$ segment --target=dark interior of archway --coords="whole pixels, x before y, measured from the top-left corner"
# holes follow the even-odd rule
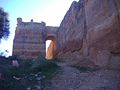
[[[47,40],[46,43],[46,59],[50,60],[54,58],[56,49],[56,45],[55,40]],[[48,44],[49,41],[49,46]]]

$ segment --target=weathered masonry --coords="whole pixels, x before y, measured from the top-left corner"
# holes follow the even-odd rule
[[[22,18],[17,18],[17,25],[15,33],[15,36],[13,44],[13,55],[16,55],[22,58],[34,58],[40,55],[46,56],[45,55],[45,47],[46,49],[45,45],[46,47],[45,43],[47,36],[47,32],[51,33],[53,31],[54,34],[55,32],[57,28],[58,27],[45,26],[47,25],[43,22],[39,23],[37,22],[33,22],[33,20],[30,21],[32,22],[24,22],[23,23]]]
[[[120,70],[120,0],[79,0],[78,2],[74,1],[73,2],[70,7],[63,19],[58,29],[55,27],[51,27],[46,26],[43,22],[39,23],[35,23],[32,21],[28,23],[24,22],[21,21],[23,20],[19,18],[14,41],[13,54],[13,55],[17,55],[25,57],[33,57],[37,56],[41,54],[45,55],[45,41],[48,40],[52,40],[52,41],[48,49],[48,50],[47,54],[50,59],[55,57],[62,61],[67,62],[67,65],[76,65],[85,66],[93,68],[102,68],[115,69]]]

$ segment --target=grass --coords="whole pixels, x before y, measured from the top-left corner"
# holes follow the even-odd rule
[[[7,69],[3,71],[5,71],[3,75],[4,79],[5,80],[0,80],[0,89],[3,90],[27,90],[25,89],[29,86],[31,86],[31,88],[34,88],[35,84],[37,84],[38,81],[35,79],[38,77],[42,77],[42,81],[49,79],[57,70],[58,67],[54,61],[48,61],[43,57],[39,56],[38,58],[29,60],[19,60],[20,66],[21,67],[17,68],[11,66],[11,68],[5,68]],[[17,80],[13,78],[14,76],[22,79],[18,80]]]
[[[55,62],[57,60],[52,60],[51,62],[50,60],[48,61],[44,64],[44,68],[41,68],[41,71],[44,76],[44,79],[43,77],[41,84],[42,82],[42,87],[43,89],[47,81],[51,79],[53,76],[54,78],[54,76],[57,72],[59,70],[59,66],[57,66]]]
[[[47,77],[49,77],[55,72],[58,67],[54,62],[48,61],[44,67],[45,68],[41,68],[41,71],[43,74],[44,75]]]
[[[39,71],[43,74],[46,78],[52,76],[50,75],[56,71],[58,67],[55,62],[55,60],[49,61],[51,60],[47,60],[42,57],[42,59],[38,59],[40,58],[39,56],[37,59],[33,60],[33,63],[31,67],[32,72],[35,73]]]

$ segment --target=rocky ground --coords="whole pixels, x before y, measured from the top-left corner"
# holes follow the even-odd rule
[[[46,66],[43,67],[44,74],[40,73],[43,72],[36,71],[36,73],[31,72],[30,66],[26,65],[29,63],[27,62],[24,67],[21,66],[20,71],[19,68],[14,70],[11,66],[9,62],[5,60],[1,61],[0,70],[1,71],[0,75],[0,90],[120,90],[120,71],[118,70],[109,70],[103,69],[93,70],[88,68],[82,67],[83,68],[79,67],[71,66],[68,64],[64,62],[54,62],[60,67],[58,68],[52,64],[51,64],[52,66],[51,67],[49,62],[49,64],[46,68]],[[38,61],[37,64],[32,62],[33,63],[32,66],[37,66],[37,67],[39,66]],[[49,78],[48,75],[49,77],[52,72],[52,76]],[[38,68],[36,68],[31,67],[35,70]],[[46,75],[48,78],[44,79]],[[55,68],[57,68],[57,70],[53,70]],[[55,74],[53,74],[53,71],[54,71]],[[51,69],[52,71],[50,71],[50,67]],[[38,64],[38,66],[36,65]],[[6,73],[5,71],[6,69]]]
[[[103,69],[94,71],[90,71],[82,72],[76,68],[68,66],[64,63],[58,63],[58,64],[60,67],[60,69],[59,69],[57,74],[51,79],[46,82],[45,87],[43,90],[120,90],[120,71],[118,70],[107,70]]]

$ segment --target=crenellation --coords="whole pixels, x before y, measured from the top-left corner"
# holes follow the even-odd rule
[[[22,18],[18,17],[20,18],[17,18],[17,23],[19,26],[22,22]]]
[[[34,20],[32,18],[30,22],[24,22],[23,23],[22,18],[17,18],[17,29],[22,30],[41,30],[45,28],[46,27],[46,23],[42,21],[40,23],[36,22],[32,21]]]
[[[17,29],[22,30],[42,30],[42,29],[46,27],[42,24],[44,23],[40,23],[32,22],[34,23],[28,22],[23,22],[19,25],[18,23]]]
[[[33,19],[31,19],[31,23],[33,23]]]

